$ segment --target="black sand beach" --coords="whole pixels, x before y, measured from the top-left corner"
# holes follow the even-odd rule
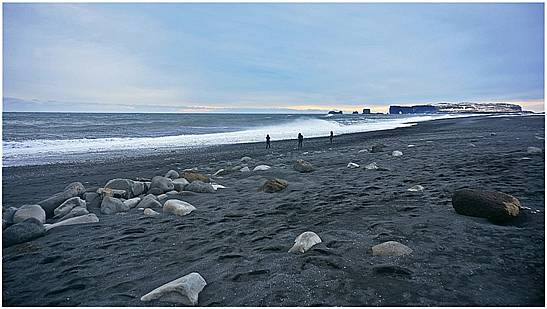
[[[304,140],[304,150],[296,151],[296,141],[272,142],[272,148],[267,150],[264,143],[211,147],[204,150],[177,151],[145,158],[69,164],[3,168],[3,208],[37,202],[61,190],[69,183],[80,180],[86,187],[103,186],[109,179],[163,176],[170,169],[181,170],[195,167],[208,176],[227,166],[237,164],[242,156],[251,156],[250,169],[262,163],[273,167],[268,171],[238,172],[213,180],[227,187],[214,193],[197,193],[185,199],[198,209],[185,217],[164,214],[157,218],[146,217],[136,208],[122,214],[104,215],[96,208],[91,210],[100,218],[100,223],[60,227],[35,240],[3,249],[3,306],[173,306],[165,301],[141,302],[140,297],[159,286],[192,272],[199,272],[208,283],[199,296],[199,306],[544,306],[544,250],[545,156],[525,152],[530,145],[544,149],[545,116],[489,118],[485,117],[431,121],[412,127],[386,131],[335,136],[333,145],[328,144],[328,137]],[[485,219],[456,214],[451,204],[451,193],[465,187],[505,192],[518,198],[524,207],[519,218],[510,224],[496,225]],[[371,246],[391,240],[405,244],[413,250],[412,255],[400,257],[372,256]],[[317,233],[323,241],[304,254],[287,253],[296,237],[305,230]],[[285,190],[275,193],[256,192],[267,178],[284,178],[290,183]],[[310,173],[299,173],[291,167],[297,158],[309,161],[317,169]],[[358,152],[377,143],[385,144],[384,152]],[[388,170],[364,170],[363,166],[373,162]],[[423,185],[424,192],[407,192],[413,185]],[[346,167],[349,162],[358,163],[362,168],[350,169]],[[392,157],[393,150],[403,151],[403,157]]]

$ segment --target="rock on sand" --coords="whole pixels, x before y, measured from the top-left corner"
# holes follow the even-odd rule
[[[174,189],[174,185],[171,179],[169,178],[164,177],[160,176],[156,176],[152,178],[152,179],[150,187],[150,190],[154,189],[158,190],[159,194],[170,191]]]
[[[189,181],[187,179],[183,178],[178,178],[174,180],[173,179],[174,190],[179,191],[179,192],[184,190],[184,189],[189,183]]]
[[[411,192],[420,192],[424,190],[424,187],[420,185],[415,185],[408,189],[407,190]]]
[[[308,231],[301,234],[295,239],[293,247],[287,252],[296,253],[303,253],[307,251],[312,247],[317,244],[322,242],[322,241],[319,236],[315,233],[310,231]]]
[[[169,178],[174,180],[175,179],[179,178],[179,173],[177,171],[173,170],[169,170],[164,177]]]
[[[101,213],[106,214],[111,214],[121,212],[125,212],[131,209],[120,200],[116,198],[105,196],[102,201],[101,206]]]
[[[284,189],[288,186],[288,182],[284,179],[274,178],[275,179],[267,180],[259,189],[259,191],[263,191],[269,193],[280,191]]]
[[[358,164],[351,162],[349,162],[347,166],[347,168],[359,168],[360,166]]]
[[[14,214],[13,213],[12,222],[14,223],[18,223],[24,221],[29,218],[33,218],[37,219],[40,223],[44,223],[46,218],[46,214],[45,212],[40,205],[23,205],[23,206],[16,210]]]
[[[518,199],[510,195],[500,192],[483,191],[468,189],[464,189],[455,191],[452,197],[452,204],[455,210],[458,214],[470,216],[486,218],[494,222],[505,222],[515,218],[519,215],[520,211],[521,205]]]
[[[136,197],[131,199],[129,199],[122,202],[129,208],[133,208],[137,206],[140,203],[141,199],[142,198]]]
[[[44,226],[46,231],[48,231],[52,229],[60,226],[73,225],[80,224],[95,223],[100,222],[98,218],[95,214],[91,213],[86,215],[76,217],[64,220],[63,221],[52,224],[45,224]]]
[[[198,300],[199,294],[207,284],[203,277],[198,273],[194,272],[175,280],[161,286],[141,297],[141,301],[150,301],[158,299],[157,300],[182,304],[190,306],[194,306],[198,304]]]
[[[197,180],[208,183],[210,180],[208,176],[198,173],[197,171],[187,170],[188,171],[184,171],[181,176],[189,181],[190,183],[195,181]]]
[[[163,205],[159,202],[157,197],[151,194],[149,194],[143,198],[137,205],[137,207],[142,208],[161,208],[162,206]]]
[[[404,154],[400,151],[396,150],[392,152],[392,156],[397,157],[401,156]]]
[[[543,152],[541,148],[535,147],[528,147],[527,149],[527,153],[530,154],[541,154]]]
[[[299,159],[294,163],[293,167],[295,170],[304,173],[311,172],[315,169],[314,168],[311,163],[301,159]]]
[[[54,218],[57,218],[62,217],[69,213],[73,208],[78,207],[82,207],[87,209],[85,200],[83,200],[79,197],[74,197],[67,200],[54,210]]]
[[[379,168],[377,164],[375,163],[377,162],[372,162],[372,163],[365,165],[364,168],[368,170],[375,170]]]
[[[155,211],[150,208],[145,208],[143,212],[145,216],[150,217],[155,217],[160,215],[161,214]]]
[[[271,167],[267,165],[260,165],[256,166],[253,170],[254,171],[262,171],[269,170]]]
[[[29,241],[35,239],[44,235],[46,231],[42,223],[38,219],[34,218],[28,218],[28,219],[10,226],[2,232],[3,247],[8,247],[17,244]]]
[[[200,193],[213,193],[216,191],[210,183],[205,183],[199,180],[195,180],[189,184],[185,187],[185,190]]]
[[[388,241],[383,243],[376,245],[372,247],[372,252],[374,256],[402,256],[412,254],[413,250],[406,246],[398,242],[394,241]]]
[[[163,211],[167,213],[171,213],[180,216],[184,216],[197,209],[194,206],[189,203],[183,201],[177,200],[169,200],[164,203],[163,207]]]

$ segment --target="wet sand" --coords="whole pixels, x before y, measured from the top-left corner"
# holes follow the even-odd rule
[[[231,174],[213,181],[228,187],[213,193],[199,193],[186,198],[197,210],[184,217],[163,214],[158,218],[148,218],[135,208],[124,214],[102,215],[98,209],[89,209],[99,216],[100,223],[60,227],[33,241],[3,249],[3,306],[173,306],[161,301],[141,302],[140,297],[157,287],[191,272],[199,272],[208,283],[199,296],[199,306],[544,306],[544,214],[545,156],[525,153],[528,146],[544,148],[544,116],[475,118],[430,121],[413,127],[386,131],[335,136],[333,145],[328,144],[328,137],[305,140],[303,151],[296,150],[296,141],[272,142],[272,148],[266,151],[264,143],[211,147],[204,150],[179,150],[145,158],[68,164],[3,168],[3,208],[34,203],[62,190],[69,182],[80,181],[87,187],[102,186],[110,179],[162,176],[170,169],[196,168],[207,175],[237,163],[242,156],[252,156],[249,168],[263,163],[273,167],[267,171]],[[525,207],[519,219],[507,225],[496,225],[485,219],[457,215],[451,205],[451,192],[464,187],[501,191],[516,196]],[[390,240],[401,242],[413,250],[412,255],[401,257],[380,257],[371,255],[371,246]],[[296,237],[305,230],[317,233],[324,241],[303,254],[287,253]],[[275,193],[256,192],[267,178],[285,178],[290,184],[285,190]],[[317,169],[310,173],[299,173],[291,167],[296,159],[308,160]],[[358,152],[377,143],[385,144],[384,151],[378,153]],[[364,170],[363,166],[373,162],[388,170]],[[408,188],[418,184],[424,186],[424,192],[408,192]],[[350,169],[345,166],[350,162],[360,164],[362,168]],[[403,157],[392,157],[393,150],[403,151]]]

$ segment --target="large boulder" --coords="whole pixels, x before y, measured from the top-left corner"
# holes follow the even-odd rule
[[[191,273],[187,275],[163,285],[141,297],[141,301],[150,301],[158,299],[158,300],[163,301],[184,304],[182,305],[194,306],[198,304],[198,298],[199,294],[207,284],[203,277],[198,273]]]
[[[283,190],[284,189],[288,186],[288,182],[284,179],[274,178],[275,179],[267,180],[259,189],[259,191],[268,192],[266,193],[271,193]]]
[[[486,218],[494,222],[505,222],[515,218],[519,215],[520,211],[521,205],[518,199],[510,195],[500,192],[484,191],[468,189],[454,191],[452,198],[452,204],[455,210],[458,214],[470,216]]]
[[[411,254],[413,250],[406,246],[398,242],[394,241],[388,241],[383,243],[376,245],[372,247],[372,254],[375,256],[403,256]]]
[[[28,218],[28,219],[10,226],[5,229],[2,233],[3,247],[8,247],[13,245],[30,241],[44,235],[46,231],[42,223],[38,219],[34,218]]]
[[[163,208],[163,212],[168,213],[174,214],[180,216],[184,216],[197,209],[194,206],[189,203],[183,201],[177,200],[168,200],[164,203]]]
[[[174,180],[173,179],[174,190],[179,191],[179,192],[184,190],[184,189],[189,183],[189,181],[187,179],[183,178],[179,178]]]
[[[160,176],[156,176],[152,178],[152,179],[149,191],[155,188],[159,189],[160,194],[166,192],[170,191],[174,189],[173,181],[169,178],[164,177]]]
[[[101,213],[106,214],[111,214],[121,212],[125,212],[129,210],[130,208],[126,205],[119,199],[113,197],[105,196],[102,201],[101,206]]]
[[[214,193],[215,191],[214,187],[209,183],[205,183],[199,180],[195,180],[186,186],[184,190],[189,191],[201,193]]]
[[[304,173],[311,172],[315,169],[314,168],[311,163],[301,159],[299,159],[294,163],[293,167],[295,170]]]
[[[46,218],[46,214],[45,212],[40,205],[24,205],[18,209],[14,214],[12,220],[13,218],[13,223],[18,223],[24,221],[29,218],[33,218],[37,219],[40,223],[44,223]]]
[[[175,179],[179,178],[179,173],[177,171],[173,170],[169,170],[164,177],[169,178],[174,180]]]
[[[198,173],[197,171],[187,170],[182,173],[181,177],[187,179],[190,183],[196,181],[201,181],[206,183],[210,182],[210,180],[208,176]]]
[[[79,197],[74,197],[67,200],[54,210],[54,218],[59,218],[64,216],[70,212],[73,208],[78,207],[82,207],[87,209],[85,200],[83,200]]]
[[[48,198],[37,203],[39,205],[43,208],[46,213],[47,218],[53,217],[55,209],[68,199],[78,196],[82,196],[83,193],[85,193],[85,188],[80,182],[75,182],[70,184],[61,192],[59,192]]]
[[[149,194],[143,198],[137,205],[138,208],[161,208],[162,206],[163,205],[159,202],[158,201],[157,197],[151,194]]]
[[[63,226],[81,224],[95,223],[99,222],[99,221],[98,217],[94,214],[88,214],[80,216],[71,218],[52,224],[45,224],[44,226],[46,231],[48,231],[52,229],[61,226]]]
[[[319,236],[315,233],[310,231],[308,231],[301,234],[295,239],[293,247],[289,250],[289,252],[294,253],[304,253],[310,249],[312,247],[317,244],[322,242],[322,241]]]

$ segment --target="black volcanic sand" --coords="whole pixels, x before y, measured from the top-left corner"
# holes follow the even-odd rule
[[[212,194],[197,194],[186,199],[198,209],[186,217],[167,215],[148,219],[136,208],[125,214],[103,215],[96,208],[100,223],[54,228],[44,237],[3,250],[3,306],[171,306],[165,302],[141,302],[140,297],[158,286],[192,272],[199,272],[208,283],[198,298],[202,306],[544,306],[544,155],[528,155],[525,150],[530,146],[544,148],[544,116],[475,118],[434,121],[407,128],[378,132],[337,136],[332,147],[326,138],[305,140],[302,152],[295,149],[296,141],[273,142],[271,151],[263,148],[265,144],[245,144],[209,148],[205,150],[179,151],[145,158],[43,166],[3,168],[3,208],[36,202],[61,190],[71,181],[81,181],[86,187],[103,185],[110,179],[124,177],[151,177],[164,174],[171,169],[197,168],[209,175],[246,155],[255,159],[248,165],[268,164],[274,168],[265,172],[235,173],[214,181],[227,187]],[[511,224],[496,225],[484,219],[457,215],[451,205],[451,195],[454,190],[465,187],[501,191],[516,196],[525,207],[520,218]],[[414,250],[412,255],[404,257],[372,257],[371,246],[390,240],[401,242]],[[295,238],[304,231],[314,231],[324,240],[303,255],[287,253]],[[284,191],[270,194],[256,191],[270,177],[285,178],[290,184]],[[307,174],[294,171],[291,164],[299,157],[310,162],[318,169]],[[386,144],[385,151],[378,153],[358,153],[376,143]],[[361,168],[372,161],[390,171],[371,171]],[[418,183],[426,189],[421,193],[408,192],[408,188]],[[358,170],[345,168],[349,161],[362,165]],[[402,150],[403,157],[391,157],[392,150]]]

